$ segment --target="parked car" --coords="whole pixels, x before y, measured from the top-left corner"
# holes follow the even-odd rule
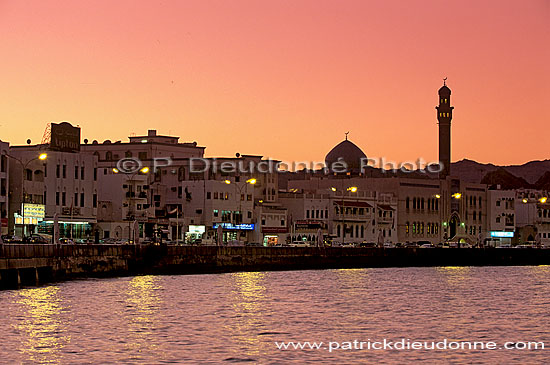
[[[73,240],[69,238],[64,237],[59,239],[59,243],[64,244],[75,244],[75,240],[74,242]]]
[[[425,243],[419,246],[421,248],[434,248],[433,244],[429,243]]]
[[[13,235],[2,235],[1,237],[3,242],[6,243],[21,243],[22,241],[21,237]]]
[[[25,243],[40,244],[47,244],[51,243],[51,238],[49,238],[46,236],[39,234],[32,234],[29,236],[25,237],[24,241]]]
[[[288,246],[293,247],[309,247],[309,244],[307,242],[301,241],[294,241]]]
[[[515,247],[515,248],[522,249],[530,249],[534,248],[534,246],[530,244],[524,243],[526,244],[520,244],[516,246]]]

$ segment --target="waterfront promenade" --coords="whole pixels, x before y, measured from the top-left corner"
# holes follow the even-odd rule
[[[57,245],[3,244],[0,251],[0,288],[7,289],[81,277],[105,277],[148,274],[177,274],[210,273],[237,271],[256,271],[346,268],[428,266],[496,266],[519,265],[550,265],[550,250],[534,249],[451,249],[393,248],[389,249],[377,248],[341,248],[253,247],[177,246],[117,245]]]

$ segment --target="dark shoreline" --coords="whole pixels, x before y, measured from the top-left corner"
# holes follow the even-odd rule
[[[2,245],[0,253],[0,289],[11,289],[79,278],[131,276],[149,274],[202,274],[232,272],[359,268],[392,267],[484,266],[501,266],[550,265],[550,249],[540,249],[489,248],[483,249],[417,248],[346,248],[330,247],[326,248],[268,247],[167,246],[121,245],[25,245]]]

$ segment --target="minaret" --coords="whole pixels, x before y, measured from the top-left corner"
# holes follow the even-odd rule
[[[454,107],[450,106],[450,102],[451,90],[446,85],[446,77],[444,80],[444,85],[438,90],[439,98],[439,106],[436,107],[437,111],[437,116],[439,128],[439,160],[442,165],[442,170],[439,174],[439,178],[443,179],[450,175],[451,153],[451,128],[452,112]]]

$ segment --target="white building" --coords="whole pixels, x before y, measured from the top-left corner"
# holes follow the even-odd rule
[[[517,226],[515,238],[514,242],[520,244],[528,242],[535,242],[545,246],[550,246],[550,203],[548,199],[550,193],[546,191],[527,189],[516,190],[515,210],[517,219]]]
[[[97,228],[99,232],[99,237],[105,238],[126,239],[135,239],[133,226],[134,222],[143,223],[147,222],[150,217],[154,217],[153,209],[148,202],[149,187],[146,176],[142,173],[128,175],[119,173],[120,174],[108,174],[103,176],[98,182],[98,195],[102,200],[98,200]],[[140,238],[146,238],[143,229],[138,232]]]
[[[90,154],[75,152],[63,152],[51,150],[48,145],[35,145],[31,146],[11,146],[9,154],[19,163],[10,162],[10,191],[12,195],[10,206],[10,216],[13,220],[17,234],[21,234],[23,215],[21,211],[21,198],[23,191],[25,196],[25,223],[28,227],[27,234],[33,232],[52,234],[53,228],[54,216],[57,215],[60,229],[60,237],[85,238],[93,237],[92,225],[96,224],[97,208],[97,158]],[[39,155],[47,155],[46,159],[40,159]]]
[[[497,246],[501,244],[511,245],[516,229],[516,192],[513,190],[488,190],[488,231],[485,240],[490,246]]]
[[[0,218],[1,234],[3,235],[8,234],[9,228],[8,222],[9,192],[9,159],[7,155],[9,152],[9,143],[0,141]]]

